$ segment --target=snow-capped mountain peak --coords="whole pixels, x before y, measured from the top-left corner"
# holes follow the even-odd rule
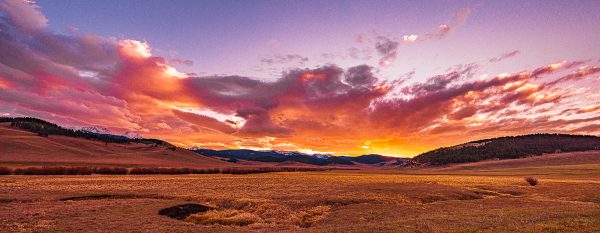
[[[143,138],[138,133],[129,131],[125,133],[122,136],[126,137],[130,139],[138,139]]]
[[[81,128],[82,131],[91,132],[89,133],[106,134],[110,134],[110,130],[109,130],[105,127],[90,126],[89,127],[85,127]]]

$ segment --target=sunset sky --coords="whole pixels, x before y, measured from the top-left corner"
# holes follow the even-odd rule
[[[379,154],[410,157],[431,149],[489,137],[535,133],[600,134],[600,1],[230,1],[44,1],[0,0],[0,117],[32,116],[70,127],[105,126],[114,134],[134,132],[146,137],[163,139],[182,147],[271,149],[343,155]]]

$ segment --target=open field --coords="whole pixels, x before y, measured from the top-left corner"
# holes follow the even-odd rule
[[[600,231],[600,164],[590,164],[537,167],[491,168],[487,170],[376,170],[276,173],[241,175],[212,174],[208,175],[155,175],[123,176],[98,175],[84,176],[0,176],[0,228],[10,232],[222,232],[272,231],[343,232],[589,232]],[[185,203],[203,204],[212,210],[195,214],[184,220],[177,220],[157,214],[161,209]],[[538,186],[529,186],[522,177],[531,175],[539,179]]]

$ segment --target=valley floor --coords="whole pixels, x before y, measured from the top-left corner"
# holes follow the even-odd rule
[[[0,176],[0,228],[4,232],[240,232],[279,232],[283,231],[330,232],[591,232],[600,231],[600,164],[576,164],[573,165],[481,170],[381,170],[307,172],[239,175],[212,174],[208,175],[138,175],[120,176],[102,175],[80,176]],[[178,220],[159,215],[161,209],[185,203],[196,203],[215,208],[208,212],[195,214],[185,220]],[[538,186],[530,186],[524,181],[523,176],[535,176],[539,181]]]

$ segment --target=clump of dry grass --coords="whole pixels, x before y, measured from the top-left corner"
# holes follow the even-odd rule
[[[527,183],[532,186],[536,186],[538,184],[538,180],[536,178],[532,177],[526,177],[524,178]]]
[[[13,172],[13,170],[9,168],[5,167],[0,167],[0,175],[11,175]]]
[[[331,207],[327,206],[317,206],[305,211],[303,211],[298,214],[301,218],[300,223],[299,221],[298,226],[303,227],[309,227],[313,225],[315,223],[325,218],[330,211],[331,211]]]
[[[230,209],[224,210],[216,210],[208,211],[204,213],[194,214],[189,216],[186,221],[197,223],[206,224],[212,224],[231,225],[244,226],[249,225],[255,223],[259,223],[263,221],[258,215],[238,210]]]
[[[222,199],[217,201],[219,209],[191,215],[185,220],[187,221],[202,224],[210,224],[233,225],[243,226],[250,225],[258,226],[263,225],[273,226],[278,225],[289,225],[303,227],[309,227],[325,218],[331,210],[330,206],[321,205],[302,210],[294,210],[287,205],[275,203],[271,200],[261,199],[239,198],[241,199]]]

